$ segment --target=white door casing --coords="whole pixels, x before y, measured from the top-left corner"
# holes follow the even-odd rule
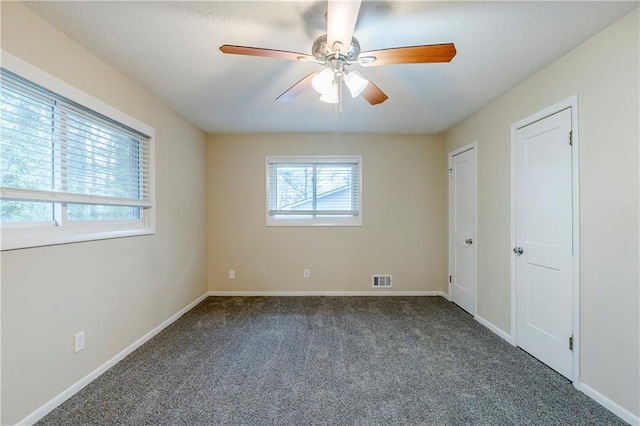
[[[452,301],[471,314],[475,316],[476,306],[476,148],[474,143],[449,154],[449,294]]]
[[[515,130],[515,253],[516,328],[517,345],[571,380],[573,373],[573,356],[570,345],[573,333],[573,177],[571,137],[572,133],[572,109],[568,108]]]

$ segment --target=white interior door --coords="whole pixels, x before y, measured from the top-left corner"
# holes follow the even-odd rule
[[[475,239],[476,229],[475,217],[476,205],[476,171],[475,148],[471,148],[449,156],[449,203],[450,251],[449,255],[450,263],[449,289],[451,300],[471,314],[475,314],[476,257],[476,243]]]
[[[571,109],[567,109],[516,130],[515,141],[515,255],[517,345],[566,377],[572,378],[572,356],[570,345],[572,334],[572,186],[572,147],[570,143],[571,121]]]

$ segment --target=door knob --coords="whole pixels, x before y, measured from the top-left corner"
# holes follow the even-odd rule
[[[524,253],[524,249],[522,247],[518,246],[513,249],[513,253],[514,253],[519,256],[520,256]]]
[[[473,242],[474,241],[470,238],[466,239],[465,241],[467,245],[471,245]]]

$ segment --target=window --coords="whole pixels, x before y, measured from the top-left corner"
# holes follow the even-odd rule
[[[39,84],[5,68],[5,60],[0,77],[0,220],[3,250],[88,240],[153,233],[153,185],[152,142],[153,130],[118,111],[15,58],[9,58],[9,67],[23,71],[39,80]],[[92,108],[82,105],[82,101],[92,104]]]
[[[267,226],[358,226],[362,226],[361,203],[361,156],[325,156],[295,157],[267,157]]]

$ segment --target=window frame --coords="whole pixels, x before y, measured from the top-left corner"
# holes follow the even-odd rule
[[[149,156],[149,193],[150,206],[141,209],[141,218],[128,220],[68,220],[65,214],[60,223],[53,222],[0,222],[0,251],[97,240],[155,234],[156,215],[155,190],[155,129],[119,110],[7,52],[0,50],[2,57],[2,68],[27,80],[101,115],[148,136]],[[66,203],[53,203],[54,209],[62,209],[66,212]]]
[[[266,227],[291,226],[313,227],[317,226],[340,227],[358,227],[363,225],[362,186],[362,155],[311,155],[289,156],[276,156],[268,155],[265,159],[265,172],[266,188],[265,205]],[[342,165],[352,163],[357,164],[357,203],[358,207],[356,215],[345,217],[334,216],[289,218],[275,217],[270,214],[270,185],[271,181],[270,164],[331,164]]]

